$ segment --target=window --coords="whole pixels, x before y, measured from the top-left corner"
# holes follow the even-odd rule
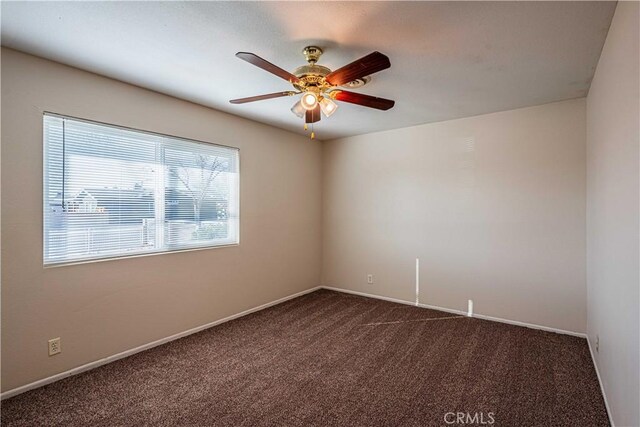
[[[234,244],[239,242],[239,194],[238,149],[231,148],[106,125],[49,114],[44,114],[44,265]]]

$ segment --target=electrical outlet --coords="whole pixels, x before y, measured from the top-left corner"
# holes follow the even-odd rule
[[[598,354],[599,352],[599,335],[596,335],[595,345],[595,349]]]
[[[61,344],[60,337],[58,337],[48,341],[48,350],[49,356],[52,356],[60,353],[61,351]]]
[[[367,283],[369,284],[373,284],[374,282],[373,274],[367,274]]]

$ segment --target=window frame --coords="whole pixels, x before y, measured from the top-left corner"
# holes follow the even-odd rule
[[[43,166],[42,171],[42,187],[43,191],[41,200],[42,206],[42,262],[43,268],[52,268],[64,266],[101,262],[168,254],[234,247],[240,245],[241,230],[241,149],[237,147],[195,139],[119,125],[48,111],[43,111],[41,121]],[[237,192],[237,216],[236,220],[237,224],[235,241],[226,243],[214,244],[207,242],[200,244],[194,244],[187,247],[178,247],[166,245],[162,248],[124,254],[126,253],[59,261],[46,261],[47,247],[46,220],[46,207],[45,202],[48,198],[48,186],[46,182],[48,175],[48,165],[47,158],[48,146],[45,133],[45,117],[65,119],[132,132],[149,135],[156,137],[172,139],[184,142],[223,148],[236,151],[237,184],[234,188]]]

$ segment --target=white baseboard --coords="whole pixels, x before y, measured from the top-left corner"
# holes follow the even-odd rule
[[[615,427],[612,416],[612,413],[608,401],[598,367],[589,337],[590,336],[586,335],[587,342],[589,349],[591,357],[595,370],[604,401],[611,427]]]
[[[573,336],[586,339],[587,335],[584,333],[560,329],[546,326],[534,324],[523,322],[507,319],[499,318],[486,315],[478,314],[474,314],[472,316],[480,319],[492,321],[514,325],[551,332],[567,335]]]
[[[322,288],[318,286],[279,299],[241,312],[173,335],[109,356],[51,376],[7,391],[0,394],[0,401],[42,386],[49,384],[67,377],[75,375],[132,355],[152,348],[184,337],[204,330],[212,327],[247,315],[262,310],[289,300],[315,291]]]
[[[465,311],[443,307],[420,303],[418,303],[417,306],[423,308],[446,312],[461,315],[466,316],[469,314]],[[476,313],[475,315],[474,313],[473,317],[477,317]],[[416,306],[415,302],[413,305]]]
[[[328,286],[320,286],[320,288],[338,292],[356,295],[366,297],[378,299],[396,303],[415,306],[414,302],[384,296],[372,294],[356,291],[340,288]]]
[[[539,325],[518,321],[474,313],[472,317],[481,319],[536,329],[551,332],[574,336],[582,338],[587,338],[587,334]],[[415,302],[409,301],[378,295],[329,286],[321,286],[321,288],[335,291],[393,302],[414,306],[416,306]],[[457,314],[466,316],[467,312],[459,310],[431,305],[419,303],[417,307],[425,308]]]

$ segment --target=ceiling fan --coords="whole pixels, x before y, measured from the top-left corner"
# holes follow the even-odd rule
[[[297,116],[304,119],[304,130],[310,124],[320,121],[322,112],[327,118],[332,115],[339,106],[333,101],[340,101],[364,106],[381,110],[387,110],[394,107],[395,101],[348,91],[341,88],[343,86],[354,88],[360,87],[368,82],[371,74],[381,71],[390,67],[390,62],[388,57],[377,51],[363,57],[334,71],[324,66],[316,64],[323,51],[318,46],[307,46],[302,50],[308,64],[297,68],[292,74],[252,53],[244,52],[237,52],[236,56],[291,83],[295,89],[294,91],[285,91],[250,97],[230,100],[231,104],[240,104],[269,99],[303,94],[290,110]],[[311,138],[316,138],[312,129]]]

